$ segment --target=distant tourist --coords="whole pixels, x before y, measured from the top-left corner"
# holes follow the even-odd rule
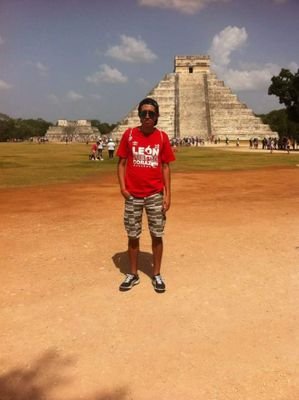
[[[101,138],[97,143],[97,158],[102,161],[104,160],[103,157],[103,142]]]
[[[91,152],[89,156],[89,159],[91,160],[95,160],[97,159],[96,155],[97,157],[97,153],[98,143],[94,143],[91,148]]]
[[[275,147],[274,143],[274,139],[273,138],[269,138],[269,143],[270,153],[273,153],[273,151]]]
[[[109,157],[109,159],[113,159],[114,155],[115,147],[115,142],[110,138],[107,144],[108,153]]]

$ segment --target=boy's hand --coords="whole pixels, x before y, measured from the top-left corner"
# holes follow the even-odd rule
[[[163,202],[163,212],[167,212],[169,210],[170,206],[170,197],[166,195],[164,195]]]
[[[122,196],[126,199],[130,199],[128,198],[132,195],[125,189],[121,189],[121,192]]]

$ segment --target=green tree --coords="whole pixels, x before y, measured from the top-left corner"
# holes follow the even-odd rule
[[[262,121],[270,126],[272,130],[277,132],[281,138],[285,136],[291,137],[295,139],[299,139],[299,123],[292,121],[288,118],[288,114],[286,109],[281,109],[279,110],[274,110],[266,114],[258,115],[262,120]]]
[[[117,125],[115,124],[109,124],[105,122],[102,122],[98,120],[91,120],[91,125],[94,127],[98,128],[101,134],[101,135],[105,135],[110,133],[114,128]]]
[[[1,120],[0,123],[0,142],[3,142],[8,141],[15,138],[15,125],[13,120],[11,119],[7,119],[9,120]]]
[[[287,69],[282,69],[278,76],[273,76],[271,80],[272,82],[268,90],[268,94],[278,96],[280,104],[284,104],[286,106],[288,117],[290,121],[299,122],[299,70],[294,74]]]
[[[272,130],[278,132],[279,136],[281,137],[287,134],[288,132],[288,118],[287,113],[285,109],[280,109],[282,110],[276,110],[272,111],[267,114],[265,114],[259,115],[263,122],[269,125]]]
[[[0,120],[8,120],[11,118],[9,116],[3,113],[0,113]]]
[[[36,119],[14,119],[10,118],[4,114],[0,114],[0,141],[17,140],[26,140],[32,137],[44,136],[49,126],[52,125],[51,123],[39,118],[35,120]]]

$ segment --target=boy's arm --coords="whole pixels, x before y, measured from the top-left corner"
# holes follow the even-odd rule
[[[130,193],[126,190],[125,181],[125,174],[126,164],[127,160],[123,158],[120,157],[118,162],[118,166],[117,171],[118,179],[120,187],[121,194],[122,194],[124,198],[128,198],[130,197]]]
[[[163,163],[162,166],[163,177],[164,183],[164,192],[163,207],[163,211],[165,212],[169,210],[171,202],[171,177],[170,168],[168,163]]]

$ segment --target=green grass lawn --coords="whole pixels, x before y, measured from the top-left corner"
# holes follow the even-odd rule
[[[88,157],[90,150],[90,145],[82,144],[61,144],[11,143],[0,143],[0,188],[22,186],[31,186],[80,180],[87,177],[100,176],[104,174],[116,172],[117,157],[109,161],[107,151],[104,152],[105,161],[90,161]],[[188,148],[180,148],[176,155],[177,160],[172,165],[172,171],[177,172],[188,172],[212,170],[239,170],[272,167],[295,167],[299,162],[299,152],[289,154],[283,153],[264,153],[256,151],[244,152],[224,151],[218,148],[201,147],[197,148],[190,147]]]
[[[107,160],[107,153],[105,162],[97,161],[91,161],[87,158],[90,152],[90,145],[82,144],[59,144],[13,143],[0,143],[0,187],[31,186],[80,180],[85,177],[110,172],[116,169],[117,159],[111,160]]]
[[[295,152],[288,154],[285,152],[273,152],[271,155],[270,152],[264,152],[257,150],[249,150],[245,152],[238,152],[228,148],[224,150],[216,146],[214,147],[189,147],[179,148],[176,154],[177,162],[174,163],[172,171],[185,172],[211,170],[243,170],[273,167],[296,167],[296,164],[299,164],[299,152]]]

